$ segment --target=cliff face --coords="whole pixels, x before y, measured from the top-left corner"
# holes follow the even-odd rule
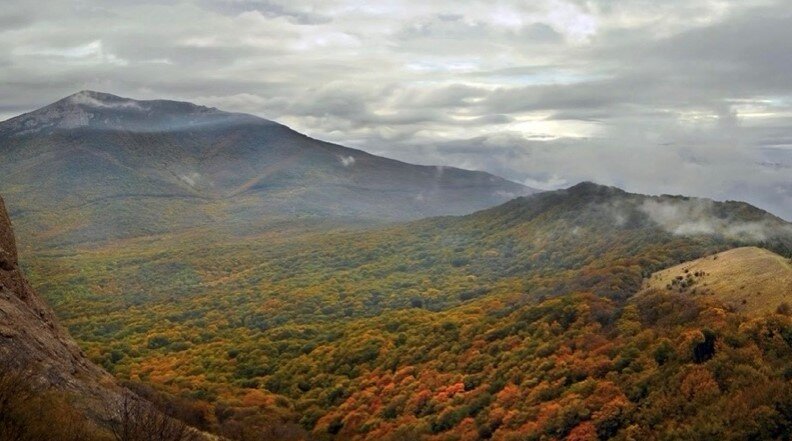
[[[53,312],[31,287],[20,270],[13,231],[2,198],[0,198],[0,363],[25,372],[31,383],[38,387],[53,388],[76,394],[87,411],[99,411],[105,403],[118,397],[118,389],[110,375],[89,361],[64,329],[59,326]]]

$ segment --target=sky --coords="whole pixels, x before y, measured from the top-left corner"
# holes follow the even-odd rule
[[[192,1],[116,0],[49,1],[3,0],[0,21],[0,120],[27,112],[85,88],[140,99],[164,98],[188,101],[273,119],[311,136],[409,162],[483,170],[541,189],[558,189],[586,180],[648,194],[678,194],[747,201],[792,221],[792,9],[788,1],[650,0],[535,0],[531,1],[397,0],[196,0]]]

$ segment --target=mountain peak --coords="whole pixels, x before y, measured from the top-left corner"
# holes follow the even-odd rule
[[[132,99],[122,97],[112,94],[104,92],[87,89],[85,89],[63,98],[67,100],[86,96],[97,99],[108,100],[130,100]]]
[[[35,134],[48,131],[87,128],[102,130],[117,130],[141,132],[154,132],[178,130],[200,126],[240,123],[272,123],[266,120],[250,115],[224,112],[217,109],[186,102],[163,100],[136,100],[107,93],[90,90],[82,90],[44,107],[0,123],[0,133],[19,135]]]
[[[583,195],[602,195],[618,193],[624,193],[624,191],[618,188],[599,184],[589,181],[584,181],[565,189],[569,193]]]
[[[58,102],[68,105],[91,107],[113,107],[117,106],[135,108],[142,108],[139,101],[107,93],[90,90],[83,90],[68,96]]]

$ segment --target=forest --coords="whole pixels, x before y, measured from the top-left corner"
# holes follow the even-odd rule
[[[110,371],[129,388],[193,427],[237,440],[300,439],[476,440],[713,439],[788,439],[792,434],[792,318],[784,307],[758,316],[741,314],[710,298],[661,289],[641,292],[642,281],[657,270],[744,244],[755,244],[788,254],[788,238],[759,243],[751,236],[679,235],[660,228],[639,209],[645,198],[608,188],[584,186],[569,192],[550,192],[464,217],[444,217],[385,227],[294,228],[233,235],[222,231],[191,230],[32,253],[25,261],[28,275],[93,361]],[[743,203],[721,206],[722,213],[748,222],[762,215]]]

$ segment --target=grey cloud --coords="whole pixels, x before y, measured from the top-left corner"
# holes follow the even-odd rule
[[[706,235],[718,235],[729,238],[739,240],[763,241],[773,237],[785,235],[792,233],[792,227],[767,220],[750,222],[737,221],[719,216],[715,208],[713,201],[705,199],[667,199],[665,200],[646,200],[638,209],[644,213],[655,223],[670,233],[681,236]]]
[[[745,1],[555,0],[489,2],[485,0],[420,2],[413,0],[374,3],[357,0],[108,1],[104,0],[30,2],[7,0],[0,14],[0,83],[0,115],[10,117],[87,88],[133,97],[180,99],[275,119],[312,136],[412,162],[451,165],[490,171],[514,180],[550,189],[588,179],[646,193],[671,193],[745,200],[792,220],[792,84],[788,79],[792,66],[792,15],[784,1],[758,0]]]
[[[550,43],[561,43],[563,39],[562,35],[557,32],[549,25],[542,23],[534,23],[527,26],[520,31],[520,37],[533,42]]]
[[[486,95],[487,91],[481,88],[462,84],[452,84],[448,86],[437,86],[429,88],[402,88],[394,91],[393,104],[400,107],[409,107],[413,108],[420,107],[442,108],[457,107],[466,107],[470,105],[469,101]]]
[[[268,17],[285,17],[299,24],[324,24],[332,21],[332,17],[322,14],[309,11],[293,7],[295,2],[280,2],[269,0],[225,0],[221,1],[211,0],[204,0],[200,3],[208,9],[222,13],[235,15],[244,12],[257,11]]]
[[[32,17],[19,13],[15,11],[8,11],[4,13],[0,13],[0,32],[7,32],[16,29],[22,28],[32,23]]]

